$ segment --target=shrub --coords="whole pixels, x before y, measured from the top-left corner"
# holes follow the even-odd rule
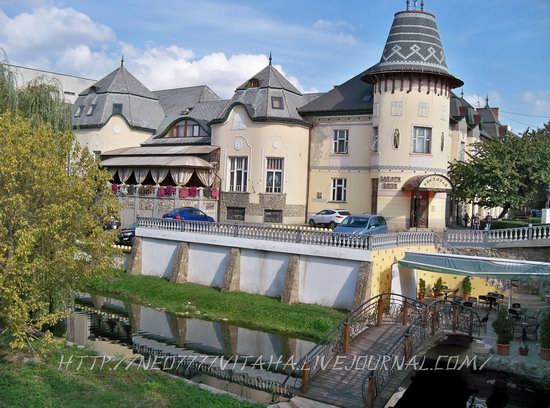
[[[174,186],[169,185],[169,186],[166,187],[165,190],[166,195],[171,196],[173,196],[174,195],[176,190]]]
[[[418,283],[419,291],[420,292],[426,293],[426,283],[424,279],[420,278]]]
[[[197,197],[198,191],[197,187],[189,187],[188,191],[189,193],[189,197],[193,197],[191,198]]]
[[[541,343],[540,344],[542,348],[550,348],[550,312],[546,312],[543,317],[540,328]]]
[[[189,196],[189,192],[187,187],[180,187],[179,190],[179,198],[184,199],[185,199]]]
[[[463,279],[462,286],[463,293],[471,293],[472,291],[471,278],[468,276]]]
[[[500,308],[498,312],[496,320],[491,324],[497,336],[497,344],[509,344],[513,337],[513,321],[509,318],[507,308]]]

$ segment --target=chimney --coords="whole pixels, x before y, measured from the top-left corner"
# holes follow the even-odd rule
[[[499,109],[497,106],[496,108],[492,107],[491,109],[497,120],[499,120]]]

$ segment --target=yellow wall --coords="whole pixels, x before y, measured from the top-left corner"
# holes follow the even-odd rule
[[[427,290],[432,288],[439,277],[441,277],[444,285],[448,286],[451,289],[459,289],[458,295],[463,296],[462,286],[462,282],[465,276],[438,273],[434,272],[418,271],[418,279],[423,278],[426,282]],[[485,295],[489,292],[498,290],[494,286],[489,284],[485,279],[475,277],[471,279],[472,289],[470,296],[477,297],[480,295]]]

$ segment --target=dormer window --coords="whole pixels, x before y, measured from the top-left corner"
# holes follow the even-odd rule
[[[205,136],[204,132],[201,128],[196,122],[189,120],[184,120],[179,122],[173,126],[171,130],[168,134],[169,137],[181,138],[182,137],[194,137]]]
[[[117,103],[113,103],[112,112],[112,114],[122,114],[123,108],[123,104]]]
[[[283,98],[281,97],[272,96],[271,99],[272,108],[275,109],[284,109]]]
[[[74,117],[79,117],[81,116],[85,106],[84,105],[80,105],[77,109],[75,113]]]
[[[96,104],[91,104],[87,112],[87,116],[92,116],[95,110],[96,106]]]
[[[92,93],[96,93],[97,91],[97,90],[96,86],[92,86],[89,88],[89,92]]]
[[[249,84],[249,88],[255,88],[259,87],[259,83],[258,79],[254,78],[252,78],[251,80],[250,78]]]

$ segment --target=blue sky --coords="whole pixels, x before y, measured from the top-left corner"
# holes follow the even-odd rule
[[[274,63],[303,91],[326,91],[376,63],[379,59],[395,12],[404,8],[406,0],[354,0],[324,1],[302,0],[254,1],[250,0],[110,1],[0,0],[0,44],[12,63],[100,79],[118,65],[122,53],[125,57],[125,65],[151,89],[193,85],[206,83],[223,97],[229,97],[233,89],[265,65],[269,51],[273,52]],[[425,0],[426,10],[436,15],[451,72],[466,82],[464,93],[472,103],[483,102],[488,93],[492,104],[501,107],[501,120],[520,132],[528,126],[535,127],[550,119],[550,0]],[[505,112],[519,113],[534,116],[523,116]]]

